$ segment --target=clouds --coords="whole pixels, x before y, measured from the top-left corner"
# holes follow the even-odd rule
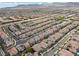
[[[0,8],[9,7],[11,7],[24,4],[26,5],[27,4],[37,4],[35,3],[41,4],[41,2],[26,2],[28,3],[24,2],[0,2]]]
[[[75,1],[79,2],[79,0],[0,0],[0,2],[77,2]]]
[[[0,8],[5,7],[9,7],[17,5],[16,3],[11,3],[7,2],[9,3],[4,3],[0,2]]]

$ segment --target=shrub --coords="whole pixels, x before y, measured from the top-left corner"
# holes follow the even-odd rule
[[[33,49],[31,47],[26,50],[28,52],[29,52],[33,53]]]
[[[64,16],[60,16],[55,19],[57,20],[64,20],[65,17]]]

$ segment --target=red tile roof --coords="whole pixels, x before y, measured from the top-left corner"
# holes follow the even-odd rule
[[[60,56],[73,56],[75,55],[70,52],[64,49],[62,49],[59,53]]]
[[[18,52],[16,48],[14,47],[13,47],[7,51],[10,55],[16,55]]]

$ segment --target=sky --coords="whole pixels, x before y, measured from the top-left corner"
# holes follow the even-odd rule
[[[34,4],[39,2],[33,2],[33,3],[32,2],[25,3],[25,2],[0,2],[0,8],[4,8],[4,7],[13,7],[13,6],[21,5],[21,4]],[[40,2],[39,3],[40,3]]]
[[[13,3],[4,3],[0,2],[0,8],[7,7],[9,7],[17,5],[16,3],[12,4]]]
[[[11,7],[21,4],[28,4],[23,2],[31,2],[29,3],[34,2],[34,3],[41,2],[50,2],[48,3],[55,2],[79,2],[79,0],[0,0],[0,8],[9,7]],[[20,2],[20,3],[16,3],[16,2]],[[21,2],[22,2],[23,3],[21,3]]]

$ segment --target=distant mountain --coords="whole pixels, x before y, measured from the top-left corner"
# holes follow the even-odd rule
[[[26,9],[30,8],[41,7],[49,5],[46,3],[41,3],[39,4],[26,4],[28,5],[24,4],[21,4],[13,7],[9,7],[3,8],[1,9]]]
[[[64,7],[62,6],[67,7],[79,7],[79,2],[55,2],[51,5],[56,6],[61,6]]]
[[[39,4],[30,4],[26,5],[18,5],[13,8],[22,8],[33,7],[42,6]]]
[[[61,7],[79,7],[79,2],[53,2],[49,3],[47,2],[43,2],[41,3],[29,4],[21,4],[13,7],[9,7],[3,8],[1,9],[26,9],[33,8],[44,7],[48,6]]]

